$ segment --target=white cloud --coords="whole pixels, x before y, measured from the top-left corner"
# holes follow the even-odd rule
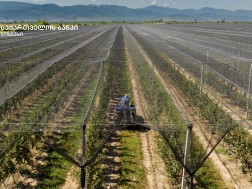
[[[142,0],[142,2],[149,3],[152,5],[157,5],[157,0]]]
[[[166,7],[170,7],[170,3],[164,3],[164,5],[162,6]]]
[[[171,7],[175,5],[177,3],[173,2],[170,2],[172,3],[164,3],[164,5],[162,6],[167,7]]]
[[[151,0],[151,5],[157,5],[157,0]]]

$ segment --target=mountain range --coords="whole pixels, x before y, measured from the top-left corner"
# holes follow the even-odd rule
[[[120,21],[124,20],[127,21],[138,21],[158,19],[162,18],[166,20],[179,20],[194,21],[195,19],[204,21],[205,20],[220,20],[224,19],[227,21],[252,21],[252,10],[239,10],[233,11],[222,9],[217,9],[206,7],[198,10],[194,9],[178,9],[166,7],[155,6],[151,6],[144,8],[132,9],[124,6],[108,5],[86,5],[64,6],[59,6],[55,4],[44,4],[42,5],[27,3],[11,1],[0,1],[0,21],[22,21],[20,20],[29,21],[43,20],[54,21],[88,21],[88,20],[92,21],[96,20],[105,21],[111,20]]]

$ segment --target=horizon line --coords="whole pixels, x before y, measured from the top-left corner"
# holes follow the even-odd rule
[[[201,10],[205,8],[208,8],[217,10],[221,10],[234,11],[232,12],[239,11],[252,11],[252,9],[238,9],[234,10],[221,8],[217,8],[206,6],[201,8],[195,9],[197,8],[178,8],[166,6],[156,5],[150,5],[145,7],[133,8],[124,5],[108,4],[102,4],[98,5],[94,4],[81,5],[83,4],[69,5],[60,5],[56,3],[34,3],[19,1],[0,1],[1,2],[10,2],[23,3],[35,5],[55,5],[61,7],[65,7],[82,6],[111,6],[126,7],[126,8],[135,10],[140,9],[144,9],[150,7],[158,7],[174,9],[181,10]]]

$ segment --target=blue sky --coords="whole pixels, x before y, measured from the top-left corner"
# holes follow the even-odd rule
[[[252,0],[15,0],[18,1],[25,2],[42,4],[49,3],[54,3],[63,6],[74,5],[81,4],[79,5],[95,4],[99,5],[102,4],[106,4],[121,5],[126,6],[132,8],[136,8],[145,7],[151,5],[155,5],[171,7],[180,9],[191,8],[199,9],[203,7],[209,7],[227,9],[232,10],[243,9],[248,10],[252,10]]]

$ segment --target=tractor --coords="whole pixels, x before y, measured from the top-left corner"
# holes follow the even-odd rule
[[[136,118],[136,111],[135,107],[133,103],[129,104],[130,100],[126,95],[120,97],[120,104],[119,104],[115,106],[116,120],[116,124],[125,124],[130,125],[135,124]]]

